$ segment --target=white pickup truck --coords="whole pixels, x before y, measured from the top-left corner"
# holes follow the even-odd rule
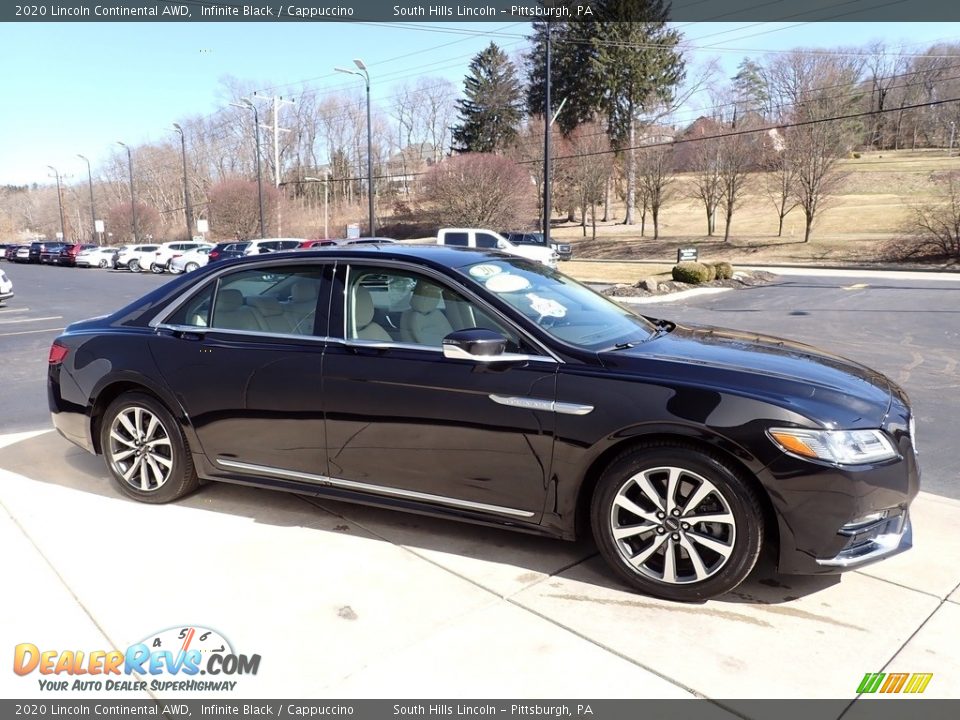
[[[441,245],[482,249],[495,249],[542,263],[552,268],[556,268],[557,260],[557,253],[552,249],[547,247],[531,245],[520,245],[512,243],[498,233],[490,230],[474,228],[443,228],[438,231],[437,244]]]

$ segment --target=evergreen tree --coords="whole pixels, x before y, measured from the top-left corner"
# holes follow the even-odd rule
[[[737,109],[741,112],[757,112],[769,117],[770,92],[767,79],[763,69],[757,62],[748,57],[742,60],[738,66],[736,75],[731,78]]]
[[[596,61],[597,51],[591,39],[592,31],[591,22],[552,21],[550,25],[551,37],[551,97],[552,103],[551,114],[559,112],[556,123],[564,135],[568,135],[578,126],[593,120],[599,109],[603,82],[595,75],[598,68]],[[526,107],[530,116],[544,115],[546,22],[534,22],[531,49],[526,56],[527,70]]]
[[[453,150],[460,152],[495,152],[511,144],[515,137],[522,114],[521,88],[514,65],[500,47],[492,43],[472,59],[470,70],[464,81],[464,97],[456,102],[461,122],[452,131]]]
[[[636,130],[641,116],[659,107],[668,107],[673,100],[675,89],[685,77],[684,62],[677,46],[681,37],[677,31],[667,26],[668,12],[663,0],[601,0],[594,4],[599,20],[591,24],[593,45],[596,51],[593,74],[602,82],[601,106],[605,112],[611,140],[615,147],[624,148],[627,179],[627,204],[625,224],[632,224],[636,193],[636,165],[633,148],[641,143]]]

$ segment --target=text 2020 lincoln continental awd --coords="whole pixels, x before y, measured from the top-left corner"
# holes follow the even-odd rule
[[[608,563],[622,579],[645,593],[675,600],[698,600],[731,590],[749,574],[764,543],[772,545],[781,573],[827,573],[862,565],[904,550],[912,544],[908,507],[920,485],[911,412],[904,392],[878,372],[811,347],[753,333],[681,325],[636,315],[545,266],[502,254],[453,248],[372,246],[356,248],[279,253],[220,263],[179,278],[113,314],[73,324],[52,344],[49,360],[49,403],[57,430],[87,451],[102,453],[117,488],[136,500],[158,503],[177,499],[207,480],[223,480],[504,526],[570,539],[590,530]]]

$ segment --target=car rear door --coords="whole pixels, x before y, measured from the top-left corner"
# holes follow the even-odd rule
[[[251,475],[281,478],[318,478],[326,475],[325,430],[321,376],[326,331],[328,302],[333,264],[312,262],[279,264],[261,263],[225,272],[203,286],[157,326],[157,334],[151,346],[165,380],[172,387],[194,427],[213,476],[236,479]]]

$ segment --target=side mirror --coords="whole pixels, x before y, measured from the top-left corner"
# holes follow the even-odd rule
[[[503,335],[487,329],[477,328],[471,328],[451,333],[442,339],[442,348],[445,358],[471,360],[478,362],[489,362],[504,358],[507,340]]]

